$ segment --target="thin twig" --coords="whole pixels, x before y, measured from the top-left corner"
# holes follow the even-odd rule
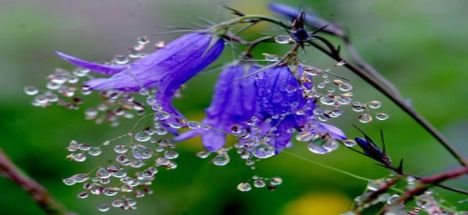
[[[340,55],[339,48],[337,48],[327,40],[324,37],[314,36],[321,41],[327,46],[328,50],[320,45],[313,41],[309,41],[309,44],[316,48],[320,51],[338,62],[343,62],[345,67],[357,75],[379,91],[396,104],[400,108],[416,121],[420,125],[429,133],[438,140],[441,145],[463,166],[468,166],[462,157],[442,134],[427,120],[423,116],[418,113],[410,106],[406,102],[401,96],[395,94],[380,82],[373,76],[370,75],[365,71],[344,60]]]
[[[54,198],[43,186],[22,172],[8,157],[0,147],[0,173],[4,174],[8,178],[23,188],[31,197],[44,212],[51,215],[61,215],[70,214],[61,203]]]

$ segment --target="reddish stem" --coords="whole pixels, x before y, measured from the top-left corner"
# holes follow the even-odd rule
[[[8,178],[20,186],[25,190],[44,212],[51,215],[57,215],[72,214],[67,212],[63,205],[59,202],[40,184],[22,172],[8,157],[0,147],[0,173],[4,174]]]

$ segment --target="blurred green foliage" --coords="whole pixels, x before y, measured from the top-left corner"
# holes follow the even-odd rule
[[[96,144],[124,133],[135,122],[131,121],[116,129],[86,121],[81,111],[69,111],[54,107],[43,110],[30,106],[30,98],[23,94],[23,86],[44,84],[46,75],[57,66],[72,68],[53,54],[53,50],[61,50],[90,60],[105,60],[117,53],[123,53],[138,35],[169,31],[164,25],[192,27],[199,16],[218,21],[228,17],[228,13],[219,6],[225,4],[249,13],[269,13],[265,8],[266,1],[225,1],[221,2],[205,0],[189,1],[144,1],[93,1],[89,0],[75,1],[52,0],[28,1],[0,0],[0,145],[23,170],[44,185],[71,210],[83,214],[99,214],[95,207],[108,199],[97,197],[81,200],[76,198],[79,187],[65,187],[60,179],[90,168],[95,164],[90,160],[83,166],[65,160],[66,153],[65,147],[72,138]],[[467,157],[468,101],[467,92],[468,68],[468,2],[461,0],[417,0],[413,1],[395,0],[368,1],[364,0],[315,0],[317,1],[288,2],[294,6],[302,5],[306,9],[313,8],[316,12],[348,29],[359,52],[395,84],[417,109],[446,134]],[[364,190],[366,183],[298,159],[286,153],[259,163],[255,172],[246,167],[237,157],[226,168],[215,167],[207,160],[198,159],[194,154],[202,148],[197,140],[179,144],[181,153],[176,171],[160,173],[154,186],[155,194],[140,201],[139,210],[130,212],[112,210],[107,214],[335,214],[349,206],[353,198]],[[364,100],[378,99],[384,101],[384,110],[391,115],[389,120],[361,126],[376,137],[380,128],[384,130],[389,153],[395,159],[405,158],[407,170],[416,174],[425,175],[455,167],[456,163],[432,138],[403,113],[374,90],[345,70],[336,70],[337,74],[353,80],[356,98]],[[316,155],[308,152],[305,145],[297,144],[289,152],[367,177],[374,178],[384,177],[388,173],[370,161],[344,148],[326,155]],[[203,115],[203,109],[208,106],[218,71],[204,74],[190,81],[184,92],[184,98],[175,102],[187,116],[200,119]],[[6,178],[0,178],[0,200],[1,214],[43,214],[25,192]],[[275,192],[256,190],[246,193],[238,192],[235,188],[238,183],[251,177],[255,174],[268,177],[280,175],[285,181]],[[468,211],[468,206],[456,203],[467,196],[440,191],[440,197]],[[325,67],[332,65],[331,61],[311,50],[309,63]],[[359,134],[351,126],[353,118],[349,116],[337,123],[351,136]],[[263,26],[255,30],[270,34],[282,34],[279,30]],[[468,189],[468,178],[464,177],[450,184]],[[260,52],[272,53],[285,50],[264,45]],[[151,36],[152,41],[174,38],[177,34]],[[230,61],[233,53],[229,49],[217,64]],[[246,37],[255,37],[250,30]]]

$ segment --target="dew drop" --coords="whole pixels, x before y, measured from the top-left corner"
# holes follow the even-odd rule
[[[134,137],[136,141],[141,142],[146,142],[150,140],[151,138],[151,136],[149,132],[145,130],[141,131],[140,131],[136,133]]]
[[[71,177],[63,179],[63,183],[68,186],[71,186],[75,184],[76,182],[74,178],[75,177]]]
[[[96,172],[96,176],[101,179],[103,179],[111,177],[111,173],[104,168],[100,167],[102,168],[99,168]]]
[[[119,154],[122,154],[127,152],[128,151],[128,147],[124,145],[117,145],[114,147],[114,151]]]
[[[287,44],[291,42],[291,37],[288,35],[279,35],[275,37],[275,42],[279,44]]]
[[[221,153],[219,154],[212,159],[212,163],[217,166],[224,166],[228,164],[230,160],[230,158],[227,153]]]
[[[144,146],[140,145],[137,146],[135,146],[132,150],[132,156],[139,160],[144,159],[148,159],[152,157],[152,153],[151,150]]]
[[[271,62],[275,62],[279,61],[279,57],[276,55],[265,53],[263,53],[264,57],[265,60]]]
[[[257,144],[253,149],[252,153],[253,153],[254,156],[261,159],[265,159],[270,157],[274,155],[275,153],[275,148],[267,144]]]
[[[369,101],[368,106],[369,108],[376,109],[380,108],[382,104],[380,101],[375,100],[370,102]]]
[[[111,209],[110,208],[108,204],[103,204],[99,206],[98,209],[100,212],[107,212]]]
[[[389,118],[389,115],[385,113],[377,113],[375,117],[377,118],[375,119],[381,120],[385,120]]]
[[[178,152],[171,150],[167,151],[164,152],[164,157],[168,159],[175,159],[179,156]]]
[[[357,143],[353,140],[351,139],[347,139],[343,141],[343,144],[348,147],[354,147],[356,144]]]
[[[148,38],[145,36],[140,36],[137,38],[137,42],[140,44],[144,45],[149,43],[150,42]]]
[[[89,195],[89,193],[85,191],[81,192],[76,196],[81,199],[86,199]]]
[[[26,95],[31,95],[29,96],[36,95],[38,92],[39,94],[39,90],[36,87],[32,86],[28,86],[24,88],[24,91]]]
[[[257,179],[256,181],[255,179],[253,183],[254,187],[258,188],[262,188],[266,186],[266,185],[265,181],[261,179]]]
[[[101,148],[99,147],[91,147],[88,152],[88,154],[89,154],[93,156],[99,156],[102,152]]]
[[[201,151],[196,154],[197,156],[198,157],[204,159],[208,157],[211,153],[207,151]]]
[[[281,185],[283,181],[282,178],[278,177],[274,177],[270,179],[270,185],[275,186]]]
[[[344,91],[342,92],[347,92],[352,90],[353,89],[352,85],[346,82],[344,82],[338,86],[339,90]]]
[[[315,144],[317,143],[311,142],[313,143],[309,143],[308,146],[309,151],[310,151],[316,154],[325,154],[329,152],[330,151],[325,148],[325,147]]]
[[[201,128],[201,124],[199,122],[193,121],[189,121],[187,124],[188,128],[193,129],[197,129]]]
[[[249,183],[245,182],[242,182],[238,184],[237,189],[242,192],[247,192],[251,190],[252,188],[252,187]]]
[[[392,205],[395,204],[399,197],[399,195],[395,194],[391,195],[390,197],[388,197],[386,202],[388,205]]]
[[[120,199],[116,199],[114,200],[113,200],[111,204],[112,206],[113,207],[118,208],[123,206],[124,202]]]
[[[352,103],[352,110],[356,112],[362,112],[366,109],[365,105],[364,105],[361,103],[356,101]]]
[[[360,114],[358,117],[359,122],[364,123],[368,123],[372,121],[372,116],[368,113],[362,113],[364,114]]]
[[[82,153],[78,153],[73,155],[73,160],[77,162],[83,162],[85,161],[87,157],[86,158],[86,154]]]

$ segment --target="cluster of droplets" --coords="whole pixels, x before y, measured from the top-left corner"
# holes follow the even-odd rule
[[[100,166],[88,173],[80,173],[64,179],[63,182],[67,185],[83,184],[83,190],[78,194],[78,198],[84,199],[91,195],[102,195],[114,198],[110,204],[103,204],[98,209],[103,212],[108,211],[111,207],[125,209],[136,209],[136,199],[144,197],[153,193],[153,191],[150,187],[154,180],[156,175],[160,169],[171,170],[177,168],[177,164],[175,160],[179,155],[175,149],[175,145],[166,138],[157,134],[154,129],[145,129],[134,134],[130,133],[124,136],[131,137],[131,142],[124,144],[113,144],[113,161],[109,164],[105,166]],[[86,155],[98,156],[102,154],[101,147],[111,147],[111,141],[106,141],[98,147],[94,147],[88,144],[71,141],[67,149],[72,153],[67,157],[78,162],[82,162],[86,160]]]
[[[38,107],[47,107],[53,104],[56,104],[74,110],[78,109],[78,107],[82,102],[81,96],[89,94],[91,92],[81,89],[81,79],[88,79],[89,70],[78,68],[72,71],[70,71],[63,69],[57,68],[52,74],[48,75],[47,80],[46,89],[40,89],[36,87],[32,86],[28,86],[24,88],[25,95],[33,96],[32,105]]]
[[[278,186],[282,184],[283,180],[282,178],[278,177],[274,177],[270,178],[262,177],[255,175],[252,178],[244,182],[242,182],[237,185],[237,189],[242,192],[247,192],[252,190],[252,188],[265,188],[272,191],[276,189]]]
[[[98,124],[104,123],[108,123],[112,126],[117,127],[120,123],[120,118],[131,119],[135,117],[143,115],[145,112],[145,106],[140,102],[135,97],[128,93],[110,90],[100,91],[100,97],[102,102],[96,106],[87,108],[85,111],[85,119],[90,120],[94,120]]]
[[[357,120],[362,123],[370,123],[374,118],[378,120],[385,120],[389,118],[389,114],[377,111],[383,104],[379,101],[375,100],[365,103],[353,100],[353,91],[352,93],[353,86],[346,80],[331,73],[331,69],[322,69],[310,66],[304,65],[302,66],[304,71],[301,77],[301,83],[309,83],[314,82],[313,88],[303,88],[303,93],[305,97],[311,97],[316,98],[320,105],[321,106],[314,110],[314,116],[321,121],[325,121],[342,116],[344,112],[343,107],[346,106],[351,106],[351,109],[358,114]],[[339,67],[345,65],[346,61],[336,63],[335,67]]]

